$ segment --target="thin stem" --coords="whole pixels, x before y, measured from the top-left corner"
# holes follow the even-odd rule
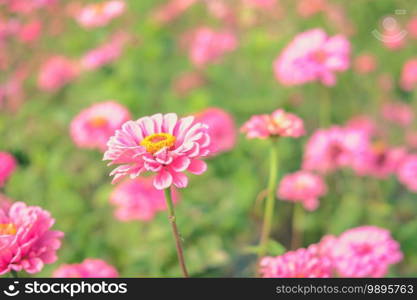
[[[274,192],[277,181],[278,163],[278,157],[277,140],[273,138],[270,153],[270,169],[269,180],[267,190],[268,192],[265,207],[263,223],[260,242],[259,249],[259,258],[265,255],[267,248],[267,244],[270,236],[272,225],[274,210],[275,199]]]
[[[327,87],[321,87],[322,92],[320,96],[320,127],[324,128],[328,126],[330,124],[331,120],[331,100],[329,90]]]
[[[171,191],[170,188],[168,188],[164,190],[166,203],[167,203],[168,211],[168,216],[172,229],[172,230],[176,245],[176,249],[179,262],[182,272],[184,277],[189,277],[185,262],[182,245],[181,238],[177,227],[174,207],[171,195]]]
[[[291,249],[295,250],[296,249],[300,247],[302,243],[302,237],[303,239],[301,224],[303,216],[303,209],[300,204],[294,203],[292,221],[292,230],[291,245]]]
[[[19,278],[18,274],[15,270],[12,270],[10,271],[12,278]]]

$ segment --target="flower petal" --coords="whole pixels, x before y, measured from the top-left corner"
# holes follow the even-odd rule
[[[195,159],[193,160],[192,160],[190,165],[187,170],[191,173],[194,174],[199,175],[205,172],[207,168],[207,166],[205,162],[201,160]]]
[[[163,169],[163,170],[160,171],[154,179],[153,183],[155,188],[159,190],[162,190],[171,186],[173,179],[171,174],[167,171]]]

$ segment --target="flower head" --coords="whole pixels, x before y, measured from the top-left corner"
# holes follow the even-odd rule
[[[415,58],[407,61],[404,65],[402,70],[400,82],[400,86],[406,91],[410,91],[417,87],[417,58]]]
[[[94,104],[80,112],[73,120],[71,123],[70,128],[71,137],[76,145],[81,148],[96,148],[105,151],[108,139],[115,133],[116,129],[120,129],[121,125],[130,119],[130,112],[123,106],[114,101],[107,101],[95,104]]]
[[[15,170],[17,165],[16,159],[10,154],[7,152],[0,152],[0,187],[4,186],[4,185],[6,181],[11,175]]]
[[[399,166],[398,165],[397,174],[398,180],[410,190],[410,191],[417,192],[417,155],[413,154],[409,155],[407,155],[401,162]]]
[[[288,252],[282,255],[275,257],[265,257],[260,260],[260,268],[261,276],[265,278],[329,278],[332,274],[332,267],[331,260],[324,256],[319,256],[319,248],[314,245],[307,248],[301,248],[297,250]]]
[[[63,236],[62,232],[49,229],[54,225],[54,220],[48,212],[36,206],[28,206],[22,202],[17,202],[12,204],[7,203],[0,205],[0,276],[12,270],[17,271],[23,270],[31,274],[39,272],[45,264],[49,264],[56,261],[56,251],[60,248],[61,244],[60,240]]]
[[[219,154],[219,153],[231,150],[234,146],[236,142],[237,135],[237,131],[235,123],[233,117],[227,112],[219,108],[209,108],[205,110],[196,114],[196,121],[208,125],[208,133],[210,137],[211,143],[209,148],[210,152],[210,155]]]
[[[321,29],[313,29],[302,33],[295,37],[293,41],[289,44],[274,62],[274,69],[277,80],[284,85],[297,85],[317,80],[328,86],[333,86],[336,82],[336,77],[334,73],[347,70],[349,66],[350,44],[348,40],[342,35],[338,35],[330,37]]]
[[[127,180],[117,185],[110,197],[110,202],[117,207],[115,213],[116,218],[122,221],[129,221],[133,220],[148,221],[152,220],[158,211],[166,210],[166,204],[163,191],[154,188],[151,177],[144,177],[142,178],[136,178],[132,180]],[[175,190],[173,190],[173,199],[174,203],[178,202],[179,197]]]
[[[399,243],[392,239],[389,231],[375,226],[363,226],[348,230],[341,234],[333,244],[329,252],[335,268],[338,274],[343,277],[381,277],[385,275],[390,265],[399,262],[402,258]]]
[[[399,125],[403,127],[410,125],[414,118],[414,114],[413,110],[410,105],[400,102],[391,102],[384,104],[382,108],[382,115],[384,118],[386,120]]]
[[[319,176],[307,171],[298,171],[291,174],[286,175],[281,181],[278,188],[277,193],[278,198],[285,200],[296,202],[301,202],[306,209],[311,211],[317,209],[319,203],[318,198],[322,196],[326,193],[327,189],[326,185],[322,178]]]
[[[288,113],[281,109],[278,109],[270,115],[265,114],[261,115],[255,115],[250,118],[242,127],[240,132],[246,133],[248,138],[257,138],[264,139],[275,136],[292,137],[298,137],[303,136],[305,132],[303,122],[300,118],[293,114]]]
[[[80,25],[86,28],[102,27],[109,23],[111,20],[119,16],[124,13],[125,7],[125,2],[117,0],[113,0],[105,2],[90,4],[81,9],[81,10],[76,17],[76,19]]]
[[[73,80],[78,76],[79,72],[78,66],[72,61],[67,58],[60,56],[53,56],[46,61],[41,67],[38,78],[38,87],[42,90],[50,92],[53,92],[58,90]]]
[[[69,264],[61,265],[58,269],[54,271],[53,276],[55,278],[114,278],[119,276],[117,270],[106,262],[100,259],[95,259],[89,258],[78,264]]]
[[[108,148],[104,155],[104,160],[111,160],[110,165],[115,164],[121,165],[110,174],[114,176],[113,182],[122,177],[129,175],[134,178],[146,171],[158,173],[153,181],[154,187],[160,190],[170,187],[173,183],[178,188],[186,187],[188,183],[188,177],[182,172],[187,171],[194,174],[200,174],[206,171],[206,164],[199,158],[206,157],[209,153],[210,139],[207,125],[200,123],[195,123],[193,116],[178,119],[177,115],[173,113],[163,115],[159,114],[141,118],[136,121],[127,121],[108,142]]]

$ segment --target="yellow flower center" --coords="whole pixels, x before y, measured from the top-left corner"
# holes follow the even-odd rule
[[[91,126],[98,128],[105,126],[107,123],[108,122],[106,118],[99,116],[98,116],[91,118],[89,121]]]
[[[0,224],[0,235],[15,235],[17,231],[16,227],[11,223],[7,223],[5,224]]]
[[[168,148],[172,147],[175,143],[176,139],[173,135],[166,133],[155,133],[144,138],[140,143],[140,145],[146,148],[146,151],[153,154],[157,152],[163,148]]]

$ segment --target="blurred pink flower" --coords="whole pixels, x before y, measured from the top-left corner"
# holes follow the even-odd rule
[[[28,206],[22,202],[17,202],[10,205],[0,205],[0,270],[0,276],[12,270],[17,271],[23,270],[31,274],[41,271],[44,265],[52,263],[56,261],[56,251],[60,248],[61,244],[60,240],[63,236],[63,232],[50,230],[54,223],[54,219],[50,217],[50,213],[36,206]]]
[[[291,86],[318,80],[328,87],[336,84],[336,77],[334,73],[347,70],[349,66],[350,44],[348,40],[342,35],[338,35],[330,37],[321,29],[312,29],[297,35],[275,60],[273,66],[276,78],[281,84]]]
[[[407,25],[407,28],[409,35],[413,38],[417,39],[417,16],[413,16],[409,21]]]
[[[42,90],[50,92],[53,92],[58,90],[76,78],[79,74],[79,69],[76,63],[65,57],[59,56],[53,56],[46,61],[41,67],[39,72],[38,81],[38,87]]]
[[[381,35],[381,40],[383,44],[387,49],[392,50],[397,50],[401,49],[405,46],[406,42],[405,35],[403,35],[403,31],[399,26],[395,26],[392,28],[384,28],[384,29]]]
[[[160,23],[164,24],[172,22],[187,10],[194,4],[198,1],[196,0],[168,0],[167,2],[161,5],[156,8],[152,15],[155,20]]]
[[[311,16],[317,13],[324,11],[327,5],[327,1],[325,0],[299,0],[297,4],[297,11],[299,15],[306,18]]]
[[[23,0],[7,0],[7,5],[9,6],[9,10],[12,12],[16,13],[29,14],[36,10],[37,9],[44,7],[50,6],[56,4],[58,0],[29,0],[31,1]]]
[[[406,91],[410,91],[417,87],[417,58],[415,58],[407,61],[404,65],[402,70],[400,82],[400,86]]]
[[[270,115],[265,114],[261,115],[255,115],[250,118],[241,128],[241,132],[245,133],[248,139],[257,138],[264,139],[275,136],[292,137],[296,138],[301,136],[305,134],[303,120],[297,116],[291,113],[288,113],[281,109],[278,109]]]
[[[104,160],[110,160],[109,165],[120,164],[120,166],[113,170],[110,175],[114,176],[113,182],[127,175],[134,178],[146,171],[158,173],[153,181],[155,188],[160,190],[168,188],[173,184],[179,188],[187,187],[188,179],[184,171],[199,175],[205,172],[207,167],[205,162],[200,159],[209,154],[210,139],[206,125],[194,122],[194,116],[179,119],[175,113],[164,114],[158,114],[141,118],[136,121],[127,121],[108,142],[108,148],[104,155]]]
[[[374,55],[370,54],[362,54],[358,56],[357,56],[354,61],[353,68],[357,73],[361,74],[365,74],[373,72],[376,68],[377,64],[376,58]]]
[[[121,221],[129,221],[133,220],[148,221],[152,220],[155,216],[157,212],[165,210],[167,209],[163,191],[155,189],[153,185],[153,179],[150,177],[145,177],[141,178],[137,178],[125,181],[117,185],[110,196],[110,202],[116,206],[115,217]],[[172,193],[174,203],[177,203],[179,199],[178,193],[173,188]]]
[[[372,120],[369,116],[365,115],[357,115],[352,118],[346,123],[346,127],[349,128],[356,130],[359,130],[363,132],[369,137],[370,137],[378,133],[378,130],[377,125],[374,120]]]
[[[417,132],[415,131],[408,131],[406,134],[405,141],[406,139],[406,143],[409,147],[417,149]]]
[[[403,127],[405,127],[409,126],[412,122],[414,118],[414,114],[413,110],[410,105],[406,104],[407,103],[396,101],[398,102],[392,102],[386,103],[382,106],[382,110],[381,112],[384,119],[391,122],[399,125]]]
[[[413,192],[417,192],[417,155],[413,154],[406,156],[401,163],[398,168],[397,173],[398,180],[411,191]]]
[[[277,1],[278,0],[245,0],[245,2],[251,5],[266,9],[271,9],[276,5]]]
[[[294,202],[301,202],[305,209],[311,211],[316,210],[319,205],[318,198],[324,195],[327,191],[327,187],[323,179],[319,176],[310,172],[301,170],[291,174],[284,176],[279,184],[277,191],[277,195],[279,199],[286,200]]]
[[[214,31],[213,29],[206,27],[201,27],[194,31],[191,37],[189,51],[189,56],[192,63],[198,67],[201,67],[209,63],[215,62],[219,60],[225,53],[233,51],[237,46],[238,41],[235,35],[231,32],[225,30],[219,31]]]
[[[315,170],[323,173],[327,173],[340,167],[353,166],[357,163],[357,161],[367,150],[369,146],[368,135],[361,130],[334,126],[328,129],[319,129],[311,136],[306,145],[303,161],[303,169],[310,170]]]
[[[260,262],[260,273],[263,278],[327,278],[332,276],[332,269],[331,260],[325,256],[320,256],[318,247],[314,245],[307,248],[301,248],[297,250],[288,252],[282,255],[275,257],[263,257]]]
[[[106,262],[100,259],[86,258],[82,263],[76,264],[66,264],[62,265],[54,271],[53,276],[55,278],[114,278],[119,277],[117,270]]]
[[[219,108],[211,107],[213,108],[208,108],[196,114],[195,113],[196,122],[200,122],[208,126],[208,133],[210,137],[211,143],[209,148],[210,152],[210,155],[215,155],[220,153],[231,150],[235,145],[237,136],[237,131],[235,123],[233,117],[227,112]]]
[[[363,226],[348,230],[341,234],[333,245],[330,254],[332,260],[338,274],[342,277],[383,277],[387,272],[390,265],[401,261],[403,256],[398,243],[391,236],[388,230],[374,226]]]
[[[392,75],[388,73],[383,73],[379,75],[377,80],[378,86],[382,91],[389,92],[393,90],[394,84]]]
[[[80,10],[76,16],[76,20],[82,27],[87,28],[101,27],[106,25],[113,19],[119,16],[124,13],[125,9],[125,2],[117,0],[111,0],[87,5]]]
[[[38,39],[41,33],[42,28],[42,24],[39,20],[35,20],[26,24],[20,28],[18,36],[21,41],[25,43],[29,43],[34,42]]]
[[[89,70],[93,70],[98,68],[106,64],[110,63],[114,61],[120,57],[123,51],[125,45],[128,39],[128,36],[122,33],[116,34],[111,37],[110,41],[94,49],[87,52],[81,59],[81,64],[82,68]]]
[[[190,72],[183,73],[174,79],[173,85],[174,91],[180,95],[178,96],[185,96],[192,91],[205,84],[206,81],[203,75],[199,72],[194,71],[190,71]]]
[[[73,140],[76,145],[81,148],[96,148],[102,151],[106,150],[108,140],[122,124],[130,119],[130,113],[124,106],[114,101],[107,101],[105,102],[97,103],[81,111],[72,121],[70,127],[70,133]]]
[[[12,174],[15,170],[17,166],[17,162],[15,158],[10,153],[6,152],[0,152],[0,187],[3,187],[7,180]]]
[[[383,142],[374,142],[369,148],[367,152],[362,155],[358,158],[358,163],[355,164],[354,168],[356,172],[360,175],[367,175],[374,176],[378,178],[385,178],[389,175],[394,174],[397,170],[403,159],[406,157],[407,153],[405,149],[401,147],[397,147],[391,148],[387,147]]]

